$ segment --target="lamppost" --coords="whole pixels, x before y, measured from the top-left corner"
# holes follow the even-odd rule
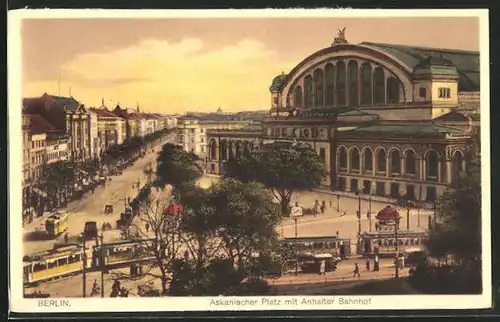
[[[356,194],[358,197],[358,209],[357,213],[358,223],[358,236],[362,235],[361,234],[361,190],[357,190]]]
[[[83,233],[81,234],[82,238],[82,259],[83,263],[82,268],[82,286],[83,298],[86,298],[86,277],[87,257],[87,253],[85,233]]]
[[[395,260],[395,278],[398,279],[399,277],[399,249],[398,244],[399,246],[398,239],[399,219],[399,215],[396,211],[395,216],[394,230],[395,238],[395,251],[396,255]]]
[[[290,216],[294,219],[295,229],[295,242],[297,242],[298,234],[298,218],[303,215],[303,213],[302,208],[297,204],[299,203],[294,203],[296,204],[292,207]],[[297,277],[298,273],[298,257],[296,254],[295,259],[295,274]]]
[[[102,231],[100,236],[97,237],[100,239],[100,246],[101,244],[100,251],[100,256],[99,260],[101,268],[101,297],[104,298],[104,276],[105,266],[105,262],[104,257],[105,259],[104,249],[103,244],[104,246],[103,237],[103,233]],[[96,241],[97,245],[99,245],[98,240],[96,237]]]
[[[335,196],[337,197],[337,212],[340,212],[339,204],[340,200],[340,195]]]

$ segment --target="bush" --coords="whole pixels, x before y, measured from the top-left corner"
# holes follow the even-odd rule
[[[476,260],[468,263],[464,263],[449,265],[434,266],[427,263],[417,266],[409,279],[410,284],[416,289],[424,293],[439,294],[478,294],[482,292],[482,281],[480,262]]]
[[[259,278],[250,278],[242,283],[227,290],[224,295],[235,296],[257,296],[266,295],[270,293],[271,288],[268,283],[264,280]]]

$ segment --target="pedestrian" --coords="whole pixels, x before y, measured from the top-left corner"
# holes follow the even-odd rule
[[[148,224],[150,223],[146,223],[145,226],[146,232],[149,232],[150,225]]]
[[[142,264],[139,264],[138,269],[140,277],[141,275],[142,277],[143,272],[143,268]]]
[[[336,236],[339,237],[339,231],[337,229],[336,233]]]
[[[368,257],[366,260],[366,271],[370,271],[370,261]]]
[[[378,255],[375,256],[374,265],[374,271],[379,271],[379,260]]]
[[[323,215],[326,207],[326,203],[323,199],[320,209],[321,209],[321,212]]]
[[[358,278],[360,277],[359,268],[357,262],[356,264],[355,262],[355,266],[353,272],[354,273],[353,276],[354,278],[357,274]]]
[[[329,206],[331,209],[332,205],[332,200],[330,200],[329,202]]]
[[[326,275],[326,264],[325,260],[321,260],[320,265],[320,275]]]

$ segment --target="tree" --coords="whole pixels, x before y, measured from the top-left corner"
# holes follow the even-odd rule
[[[228,162],[226,176],[236,178],[245,182],[255,181],[263,183],[266,187],[270,189],[274,196],[279,202],[281,206],[281,211],[283,215],[288,215],[289,211],[291,197],[295,191],[315,188],[319,186],[325,175],[324,165],[320,157],[310,147],[298,145],[289,148],[277,147],[271,147],[240,159],[232,159]]]
[[[254,182],[246,183],[236,180],[226,178],[210,188],[209,203],[213,205],[217,218],[220,233],[225,245],[225,251],[228,257],[239,271],[243,271],[246,269],[245,265],[249,260],[251,253],[273,251],[275,248],[278,235],[275,228],[282,218],[277,206],[261,184]]]
[[[481,254],[481,189],[480,160],[479,157],[470,162],[455,184],[444,192],[437,202],[437,207],[438,219],[441,224],[437,226],[435,230],[431,232],[431,241],[428,246],[430,251],[439,253],[436,248],[442,247],[441,243],[447,245],[446,253],[453,255],[458,258],[466,261],[479,258]]]
[[[214,259],[223,246],[222,241],[217,235],[218,225],[215,208],[209,201],[210,195],[209,191],[194,185],[183,186],[180,192],[180,203],[185,206],[180,224],[181,236],[183,242],[187,248],[187,253],[188,257],[193,264],[192,278],[194,295],[199,295],[203,293],[203,283],[206,273],[206,267],[209,262]]]
[[[72,187],[76,179],[75,174],[75,164],[69,161],[63,161],[62,160],[52,163],[47,163],[43,165],[42,172],[42,181],[47,187],[55,193],[51,194],[56,197],[58,203],[62,203],[61,198],[63,195],[66,202],[67,198],[68,186]]]
[[[182,146],[167,143],[162,148],[157,160],[157,184],[163,186],[170,184],[175,187],[181,186],[182,184],[196,181],[202,174],[202,170],[189,153],[183,150]]]
[[[130,224],[122,230],[122,235],[123,239],[136,242],[136,247],[133,255],[136,260],[147,258],[152,259],[152,263],[144,274],[161,279],[162,291],[163,295],[167,294],[169,275],[172,265],[180,251],[180,247],[179,243],[175,241],[175,237],[177,229],[176,224],[176,218],[169,215],[165,210],[169,204],[158,200],[154,201],[146,200],[140,203],[138,214]],[[122,274],[117,274],[122,278],[132,278],[126,277]],[[144,228],[148,225],[149,229]]]

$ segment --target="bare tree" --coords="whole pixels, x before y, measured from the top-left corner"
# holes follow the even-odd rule
[[[145,275],[153,278],[161,280],[162,294],[165,295],[167,291],[167,287],[172,264],[181,250],[180,243],[176,241],[177,227],[177,218],[170,215],[166,211],[171,200],[163,201],[158,198],[155,200],[147,200],[139,204],[139,211],[127,227],[122,228],[122,235],[123,239],[135,242],[135,246],[132,255],[136,262],[146,260],[150,264],[143,273],[135,276],[125,276],[125,274],[119,274],[118,278],[138,279]]]

